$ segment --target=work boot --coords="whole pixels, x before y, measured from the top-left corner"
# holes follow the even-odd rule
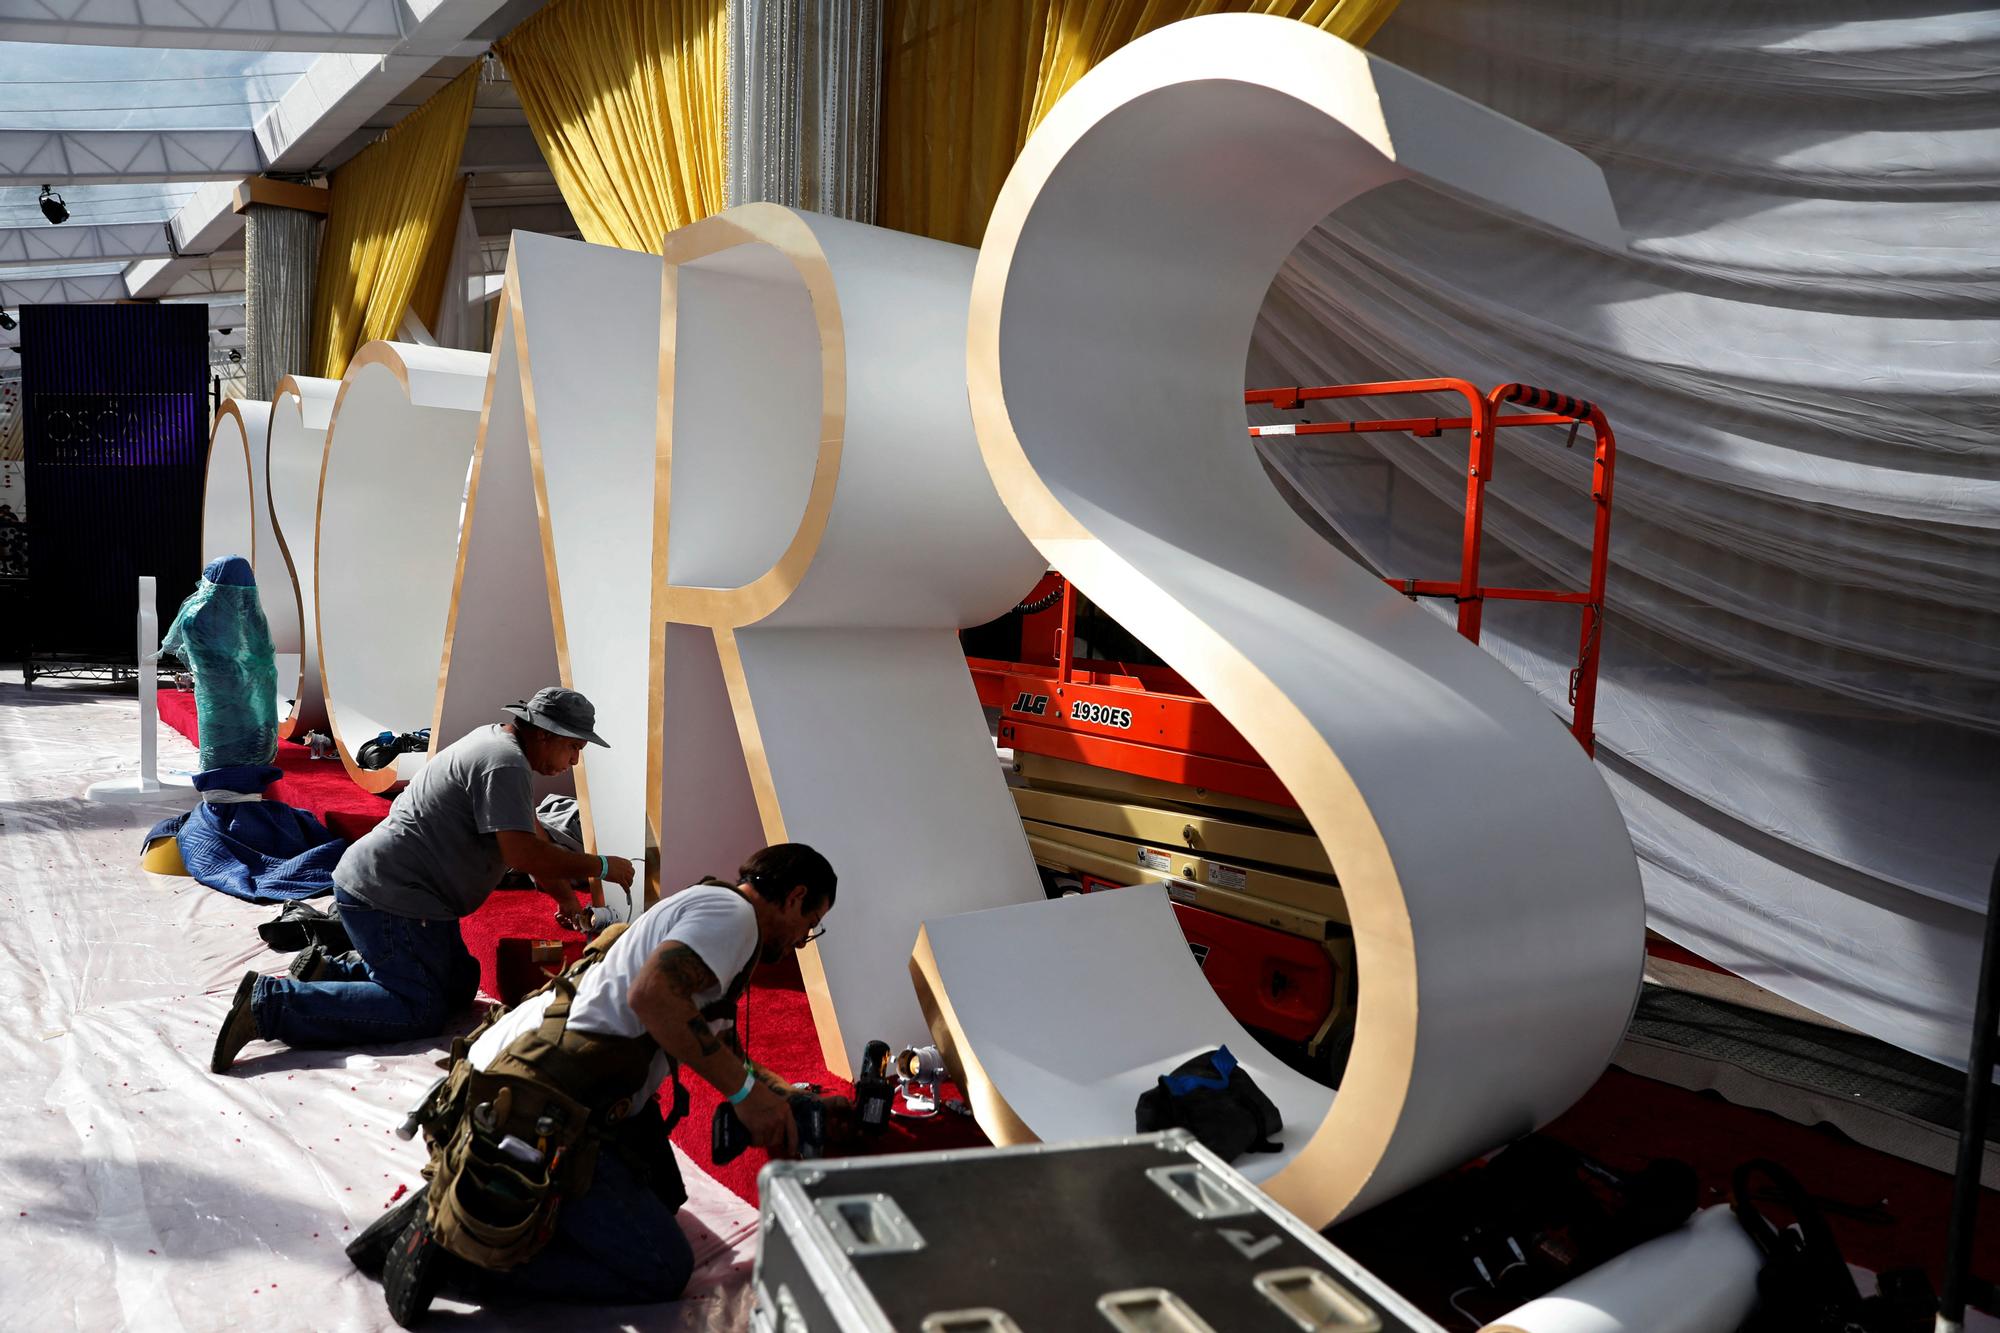
[[[318,943],[312,943],[296,954],[287,970],[290,979],[305,985],[321,980],[330,969],[330,960],[326,949]]]
[[[370,1224],[346,1246],[345,1252],[357,1270],[372,1278],[381,1279],[391,1244],[418,1218],[427,1216],[428,1184],[416,1189]]]
[[[285,905],[274,920],[260,924],[257,928],[258,934],[268,947],[281,952],[294,952],[303,948],[314,939],[314,927],[326,922],[326,915],[307,901],[297,901]]]
[[[227,1071],[242,1048],[259,1035],[251,1001],[259,974],[250,970],[242,978],[217,1038],[211,1060],[211,1072],[219,1074]]]
[[[453,1256],[432,1237],[426,1216],[418,1215],[392,1243],[385,1261],[382,1276],[385,1299],[390,1315],[397,1325],[404,1328],[415,1328],[426,1315],[442,1284]]]

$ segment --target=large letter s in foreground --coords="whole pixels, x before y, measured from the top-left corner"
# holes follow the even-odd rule
[[[1360,990],[1356,1045],[1332,1105],[1289,1090],[1287,1149],[1267,1188],[1314,1227],[1551,1119],[1596,1079],[1624,1030],[1639,980],[1643,916],[1636,862],[1619,813],[1585,754],[1510,672],[1327,546],[1282,504],[1246,443],[1242,372],[1253,322],[1272,275],[1303,232],[1351,196],[1391,181],[1423,177],[1553,225],[1621,243],[1601,174],[1575,152],[1322,34],[1279,19],[1225,15],[1177,24],[1127,46],[1086,77],[1040,126],[1007,181],[988,228],[975,279],[967,361],[972,408],[983,454],[1005,506],[1049,560],[1205,694],[1259,751],[1300,804],[1331,856],[1355,929]],[[1169,989],[1205,984],[1169,930],[1092,931],[1094,914],[1169,910],[1161,893],[1100,906],[1081,898],[927,922],[917,970],[964,1066],[988,1085],[974,1090],[990,1132],[1126,1132],[1137,1091],[1182,1054],[1212,1043],[1206,1033],[1155,1029]],[[1107,1010],[1052,982],[1097,995],[1132,994]],[[1035,1000],[1023,967],[1057,998]]]

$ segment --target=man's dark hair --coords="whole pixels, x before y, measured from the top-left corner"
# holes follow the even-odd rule
[[[803,910],[809,912],[831,907],[835,899],[837,878],[832,867],[825,857],[810,846],[800,843],[784,843],[766,847],[752,855],[739,869],[739,882],[748,883],[759,896],[781,906],[795,886],[807,889]]]

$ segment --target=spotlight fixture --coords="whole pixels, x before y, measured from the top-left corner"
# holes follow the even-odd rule
[[[61,195],[54,193],[48,184],[43,184],[39,198],[39,206],[44,215],[51,224],[60,224],[66,222],[70,215]]]
[[[12,331],[16,327],[17,321],[15,317],[9,314],[4,310],[0,310],[0,330]]]
[[[905,1048],[897,1055],[893,1070],[901,1081],[902,1114],[921,1118],[936,1114],[939,1108],[940,1096],[939,1085],[948,1077],[939,1048],[933,1045]]]
[[[232,364],[241,362],[243,358],[241,349],[231,348],[228,354],[228,359]]]
[[[231,327],[222,327],[217,331],[223,336],[227,336],[231,334],[234,329]]]
[[[920,1047],[906,1048],[899,1054],[896,1063],[896,1072],[905,1079],[928,1083],[941,1082],[946,1076],[940,1050],[934,1044]]]

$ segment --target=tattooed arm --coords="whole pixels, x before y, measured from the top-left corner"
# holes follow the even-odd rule
[[[628,1003],[661,1048],[727,1096],[738,1092],[751,1065],[711,1032],[692,997],[717,985],[714,975],[694,951],[678,941],[667,940],[658,947],[628,991]],[[781,1155],[796,1155],[796,1125],[782,1094],[774,1091],[768,1071],[754,1071],[756,1089],[735,1108],[757,1143]]]
[[[790,1081],[746,1056],[740,1043],[738,1029],[732,1025],[717,1037],[731,1052],[743,1058],[745,1064],[759,1081],[769,1087],[780,1096],[789,1098],[796,1090]]]
[[[694,1070],[726,1095],[736,1092],[746,1071],[743,1060],[725,1047],[700,1016],[693,996],[718,985],[710,969],[692,949],[679,941],[667,940],[657,948],[629,989],[628,1002],[655,1041],[684,1067]]]

